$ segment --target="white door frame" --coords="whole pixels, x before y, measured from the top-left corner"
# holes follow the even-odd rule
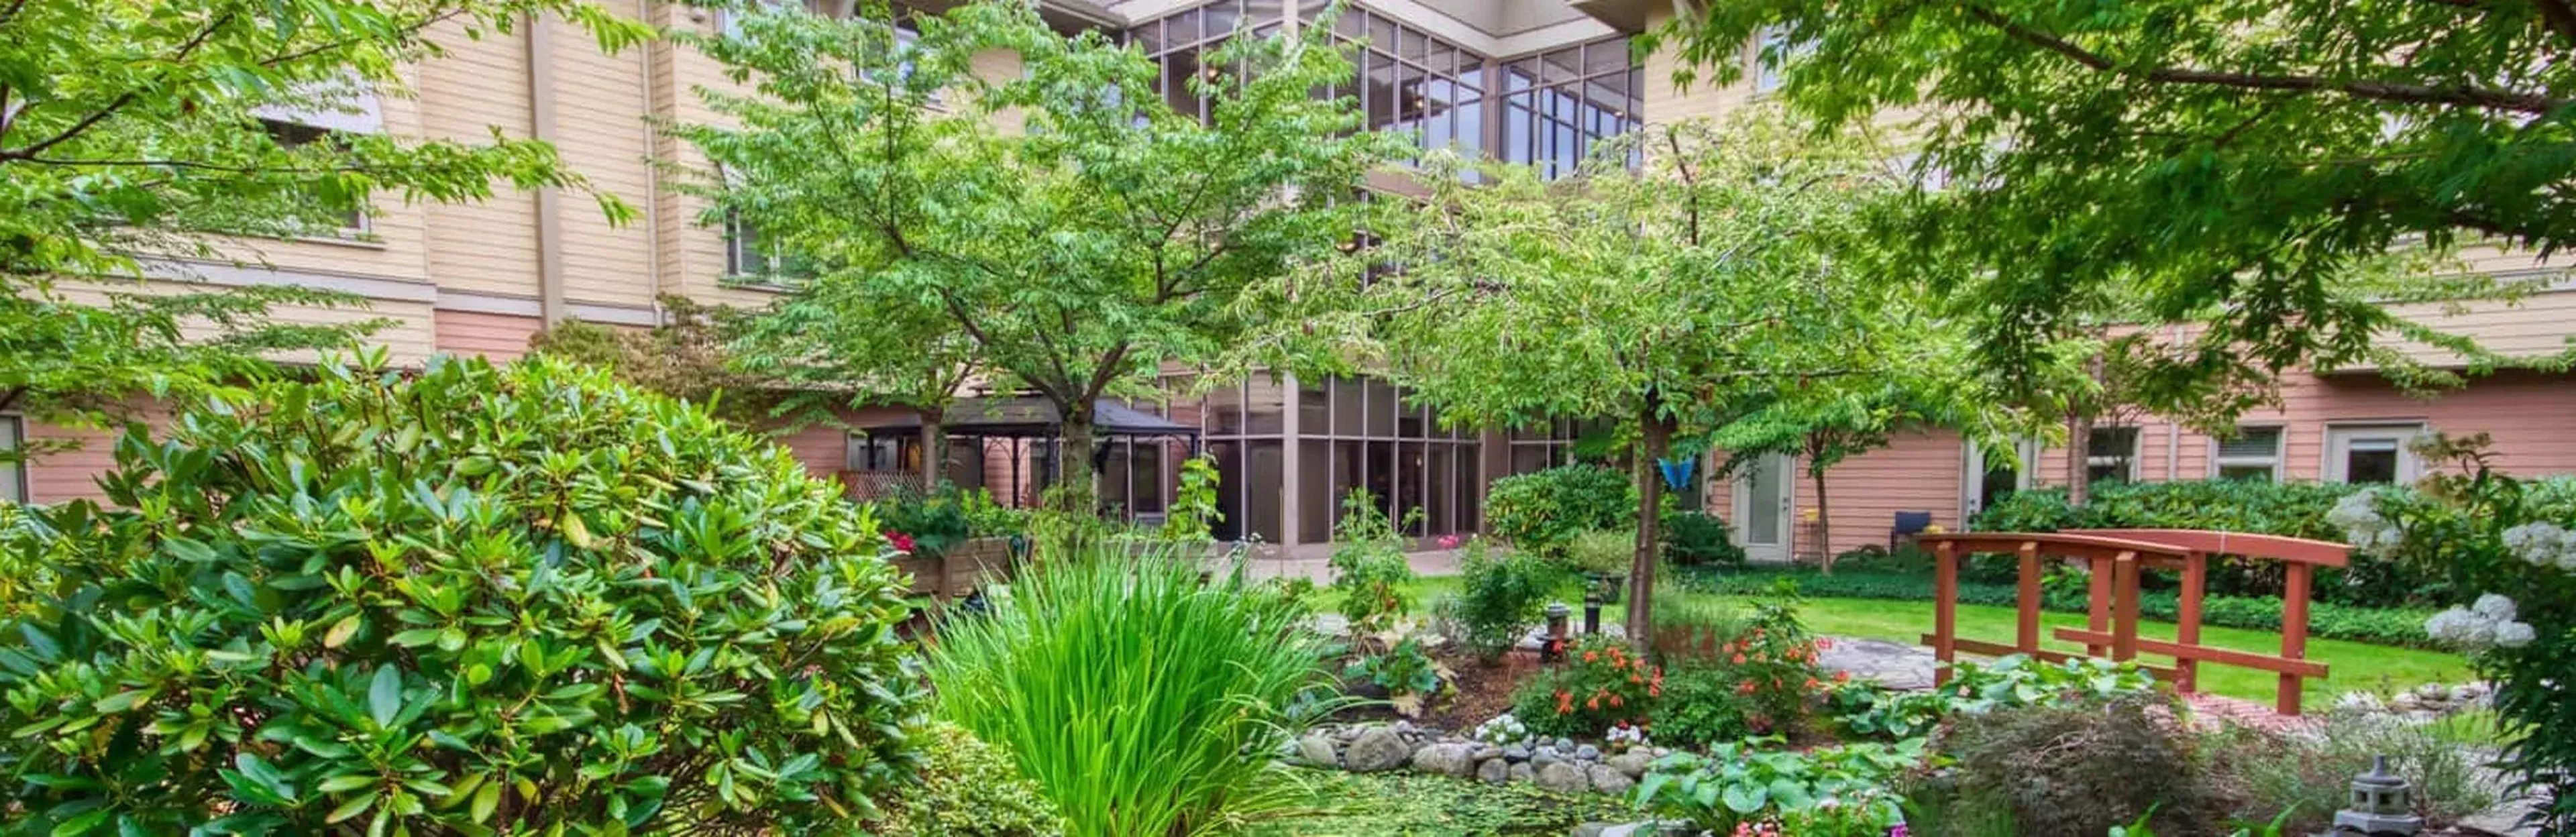
[[[1963,442],[1963,458],[1960,484],[1959,507],[1961,528],[1981,510],[1984,476],[1987,470],[1984,447],[1972,439]],[[2036,464],[2041,454],[2041,444],[2036,438],[2016,437],[2013,443],[2020,462],[2015,474],[2015,491],[2030,491],[2036,484]]]
[[[1766,454],[1750,467],[1735,474],[1730,487],[1733,534],[1739,547],[1744,548],[1748,561],[1786,563],[1793,557],[1798,526],[1794,512],[1798,480],[1795,459],[1787,454]],[[1749,484],[1755,469],[1775,467],[1780,486],[1777,508],[1771,511],[1777,515],[1777,543],[1756,543],[1750,539],[1753,499]]]

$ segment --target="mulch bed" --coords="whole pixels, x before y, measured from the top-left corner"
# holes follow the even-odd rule
[[[1523,682],[1543,669],[1535,651],[1515,650],[1494,666],[1487,666],[1470,655],[1443,649],[1433,652],[1433,658],[1450,669],[1455,676],[1450,691],[1435,699],[1422,717],[1408,719],[1413,723],[1462,732],[1510,709],[1512,692]],[[1374,702],[1335,713],[1336,721],[1396,720],[1401,717],[1382,702]],[[1365,682],[1344,684],[1349,693],[1376,701],[1386,697],[1383,691]]]

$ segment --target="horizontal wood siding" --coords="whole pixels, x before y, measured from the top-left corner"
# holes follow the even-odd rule
[[[517,359],[528,351],[530,338],[542,329],[542,320],[534,317],[455,311],[438,311],[436,315],[436,347],[438,351],[462,355],[481,355],[497,362]]]

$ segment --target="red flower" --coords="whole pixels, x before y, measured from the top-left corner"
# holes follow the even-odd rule
[[[1810,676],[1805,682],[1804,688],[1809,691],[1813,691],[1818,689],[1820,685],[1818,680]]]
[[[1587,709],[1598,710],[1600,703],[1598,696],[1587,700],[1585,705]]]
[[[890,532],[884,532],[884,537],[894,549],[904,552],[911,552],[915,547],[915,542],[909,535],[899,532]]]
[[[1832,641],[1828,638],[1820,638],[1813,643],[1815,647],[1821,650],[1830,650],[1832,647]]]
[[[1739,685],[1738,690],[1739,694],[1752,694],[1756,689],[1755,683],[1750,679],[1742,681]]]
[[[1746,663],[1747,659],[1744,654],[1738,653],[1733,656],[1732,660],[1734,664],[1741,665]]]
[[[1650,684],[1647,691],[1650,697],[1660,697],[1660,682],[1654,684]]]
[[[1613,693],[1610,697],[1610,703],[1613,708],[1618,708],[1623,706],[1624,702],[1622,697]]]
[[[1835,683],[1847,683],[1851,678],[1851,673],[1848,671],[1837,671],[1834,676]]]

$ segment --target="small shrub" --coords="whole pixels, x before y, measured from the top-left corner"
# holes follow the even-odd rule
[[[1634,525],[1639,507],[1626,473],[1597,466],[1576,464],[1497,479],[1490,486],[1483,505],[1488,531],[1517,548],[1553,556],[1577,533]]]
[[[1458,629],[1458,639],[1487,664],[1498,661],[1543,619],[1543,610],[1552,593],[1561,586],[1563,575],[1555,566],[1531,553],[1516,551],[1495,554],[1480,541],[1469,544],[1462,562],[1459,592],[1444,604],[1445,615]]]
[[[1613,530],[1605,529],[1578,533],[1567,542],[1563,550],[1571,566],[1580,572],[1597,576],[1626,576],[1631,569],[1637,551],[1635,530]]]
[[[1028,510],[1006,506],[998,502],[987,488],[978,487],[970,491],[961,491],[957,494],[961,513],[967,518],[968,537],[1008,537],[1025,535],[1028,531]]]
[[[972,524],[963,499],[953,487],[927,491],[908,485],[901,485],[874,504],[878,523],[889,538],[910,542],[914,553],[933,556],[945,553],[973,535]]]
[[[2030,705],[1954,717],[1939,739],[1939,751],[1956,761],[1958,792],[1966,803],[2010,809],[2022,834],[2098,835],[2153,812],[2152,822],[2164,833],[2210,834],[2228,806],[2212,792],[2189,730],[2155,697],[2140,695],[2071,706]]]
[[[1386,691],[1399,714],[1411,717],[1419,715],[1426,699],[1442,689],[1443,680],[1439,665],[1428,656],[1418,639],[1408,637],[1382,653],[1360,657],[1347,664],[1345,677],[1370,683]]]
[[[1895,691],[1870,681],[1845,682],[1827,700],[1843,728],[1856,735],[1903,738],[1925,733],[1944,718],[1956,713],[1979,714],[1991,711],[2029,706],[2067,707],[2148,694],[2153,688],[2153,677],[2133,663],[2118,663],[2096,659],[2077,659],[2051,664],[2015,653],[1984,666],[1971,662],[1954,663],[1950,680],[1939,689],[1926,691]]]
[[[1121,543],[1078,554],[1038,553],[990,614],[944,621],[927,660],[941,715],[1011,753],[1051,801],[1072,837],[1183,834],[1271,815],[1298,802],[1293,788],[1273,776],[1270,755],[1299,732],[1301,721],[1330,708],[1329,678],[1319,666],[1329,651],[1287,597],[1267,592],[1229,571],[1201,580],[1202,551],[1161,547],[1137,556]]]
[[[1701,511],[1675,510],[1662,514],[1660,524],[1665,559],[1677,565],[1688,566],[1708,565],[1734,567],[1743,565],[1747,559],[1744,550],[1732,542],[1730,530],[1721,518]]]
[[[1009,754],[977,739],[960,727],[945,722],[933,724],[920,739],[924,760],[916,781],[906,783],[883,807],[885,815],[871,833],[895,837],[1050,837],[1061,833],[1062,824],[1035,784],[1023,776]]]
[[[892,629],[906,607],[873,520],[785,452],[681,402],[612,383],[605,373],[546,360],[506,366],[440,357],[415,374],[320,363],[309,381],[266,382],[187,411],[154,438],[137,429],[116,445],[117,467],[99,480],[115,510],[84,501],[26,510],[27,520],[0,533],[0,684],[10,736],[0,744],[12,833],[301,833],[843,832],[915,764],[904,734],[922,703]]]
[[[1892,745],[1863,742],[1802,752],[1779,749],[1784,740],[1775,737],[1717,744],[1704,756],[1678,752],[1656,762],[1634,791],[1638,805],[1657,817],[1682,820],[1717,834],[1747,833],[1729,830],[1753,824],[1783,824],[1811,829],[1785,833],[1829,837],[1878,837],[1903,821],[1900,797],[1890,788],[1894,780],[1927,764],[1928,752],[1924,739],[1913,739]]]
[[[1717,657],[1720,647],[1746,632],[1744,615],[1724,598],[1694,595],[1672,573],[1659,571],[1653,593],[1652,618],[1654,625],[1653,650],[1658,660],[1669,666],[1691,665],[1711,661]]]
[[[1334,550],[1327,563],[1337,573],[1331,587],[1341,595],[1340,611],[1348,620],[1355,637],[1388,632],[1413,608],[1404,585],[1415,577],[1404,554],[1402,537],[1371,494],[1354,488],[1343,501],[1344,514],[1336,527]]]
[[[1663,688],[1664,672],[1630,650],[1623,641],[1599,635],[1583,637],[1568,652],[1567,664],[1544,672],[1523,682],[1513,695],[1513,714],[1531,730],[1543,735],[1596,737],[1619,723],[1647,722]]]
[[[1748,702],[1737,692],[1742,679],[1721,667],[1693,665],[1669,669],[1661,698],[1652,709],[1648,726],[1656,743],[1668,746],[1694,748],[1738,740],[1756,733],[1747,720]]]
[[[1915,543],[1901,543],[1893,550],[1873,544],[1846,551],[1835,558],[1834,567],[1837,574],[1929,575],[1935,571],[1935,558],[1930,551]]]
[[[1786,734],[1803,728],[1822,685],[1823,672],[1817,664],[1818,643],[1797,619],[1794,591],[1781,590],[1756,602],[1753,614],[1709,656],[1697,658],[1675,675],[1688,674],[1687,683],[1673,683],[1673,694],[1656,705],[1653,730],[1667,740],[1684,743],[1709,743],[1736,738],[1744,734]]]
[[[2323,716],[2321,726],[2287,735],[2234,726],[2213,735],[2212,745],[2220,754],[2210,761],[2242,784],[2247,796],[2237,813],[2242,820],[2267,820],[2288,813],[2294,834],[2321,831],[2331,825],[2332,812],[2345,806],[2353,776],[2369,771],[2375,756],[2387,756],[2389,770],[2412,784],[2417,813],[2438,826],[2488,809],[2496,801],[2465,751],[2424,728],[2389,715],[2334,712]]]

